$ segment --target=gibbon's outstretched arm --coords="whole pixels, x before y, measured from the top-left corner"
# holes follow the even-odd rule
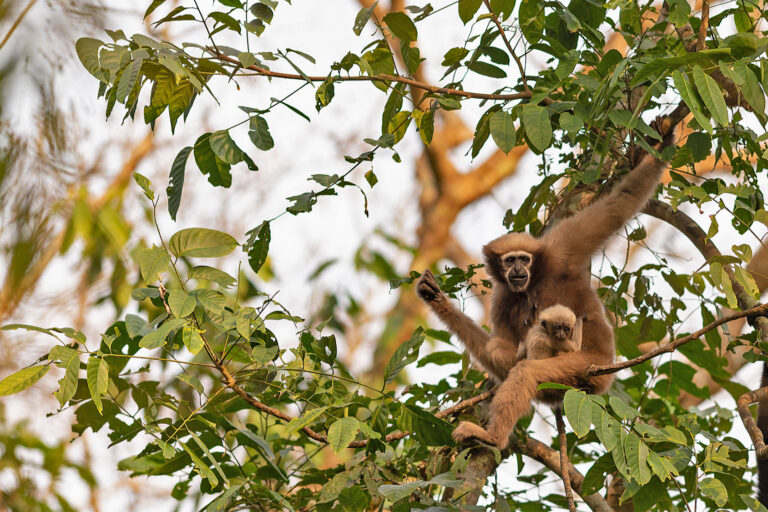
[[[439,288],[432,273],[427,268],[417,283],[416,288],[417,293],[446,326],[450,330],[459,338],[471,355],[485,368],[501,381],[505,378],[510,367],[506,365],[510,356],[514,358],[514,354],[510,354],[504,350],[504,340],[494,338],[492,344],[490,335],[473,320],[455,307],[448,298]],[[488,351],[494,349],[492,353]]]
[[[656,187],[667,163],[648,155],[638,165],[625,176],[621,180],[607,195],[599,198],[591,204],[571,217],[559,223],[542,237],[547,246],[556,249],[571,268],[577,268],[588,264],[593,254],[604,245],[608,238],[621,227],[647,203]],[[673,142],[674,132],[666,136],[656,149],[661,150]]]

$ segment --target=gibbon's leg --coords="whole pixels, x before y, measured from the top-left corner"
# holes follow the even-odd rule
[[[473,357],[485,368],[500,380],[506,378],[506,371],[500,371],[488,355],[487,346],[492,337],[474,321],[454,306],[449,299],[439,288],[432,273],[427,268],[417,283],[416,288],[417,293],[440,319],[461,341]]]
[[[461,442],[471,438],[475,438],[503,449],[507,446],[509,437],[519,419],[530,410],[532,400],[536,397],[538,385],[544,382],[554,382],[577,387],[580,382],[580,376],[589,365],[599,362],[595,360],[595,355],[587,352],[571,352],[551,358],[536,360],[523,360],[510,370],[508,376],[498,389],[491,403],[489,423],[486,430],[469,422],[461,422],[453,432],[453,437],[456,441]],[[600,391],[604,391],[613,379],[600,380]],[[592,379],[589,383],[596,387],[594,382],[599,379]]]

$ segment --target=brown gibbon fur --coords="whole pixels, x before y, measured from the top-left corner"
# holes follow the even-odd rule
[[[525,359],[544,359],[553,357],[563,353],[574,352],[581,349],[583,318],[577,318],[570,308],[558,304],[542,310],[535,325],[528,332],[525,339],[519,345],[516,357],[518,361]]]
[[[584,381],[582,375],[589,366],[614,363],[615,354],[613,332],[606,319],[601,301],[590,283],[589,267],[592,255],[604,245],[606,240],[642,208],[655,190],[666,164],[648,155],[607,193],[573,216],[562,221],[537,238],[525,233],[508,233],[488,243],[482,250],[493,285],[491,304],[490,334],[452,304],[438,286],[431,272],[426,270],[416,286],[417,293],[440,319],[462,342],[471,355],[498,381],[502,381],[490,405],[490,418],[486,429],[469,422],[461,422],[453,432],[453,438],[460,442],[473,438],[504,448],[517,421],[528,412],[534,399],[551,404],[559,404],[564,394],[559,390],[536,390],[542,382],[555,382],[600,394],[608,390],[614,375],[599,375]],[[577,317],[584,318],[581,350],[558,355],[548,359],[516,361],[517,348],[533,325],[537,312],[556,304],[561,304],[571,309]],[[672,143],[673,134],[669,133],[661,144],[661,149]]]

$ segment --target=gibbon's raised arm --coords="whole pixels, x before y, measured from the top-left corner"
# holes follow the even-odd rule
[[[647,203],[655,189],[663,171],[666,167],[667,163],[648,155],[615,186],[606,195],[599,198],[591,204],[571,217],[559,223],[542,237],[547,246],[557,250],[572,268],[587,265],[593,254],[604,245],[608,238],[621,227]],[[667,136],[658,149],[662,149],[671,143],[671,136]]]

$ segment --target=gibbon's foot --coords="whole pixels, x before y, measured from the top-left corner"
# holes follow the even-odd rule
[[[502,442],[493,439],[490,433],[481,427],[473,423],[465,421],[462,421],[453,431],[452,436],[455,441],[459,443],[464,443],[470,440],[475,439],[487,444],[496,446],[500,449],[506,448],[507,444],[507,439]]]
[[[434,302],[445,298],[445,294],[441,291],[436,282],[434,276],[429,269],[426,269],[417,283],[416,290],[419,297],[426,302]]]

